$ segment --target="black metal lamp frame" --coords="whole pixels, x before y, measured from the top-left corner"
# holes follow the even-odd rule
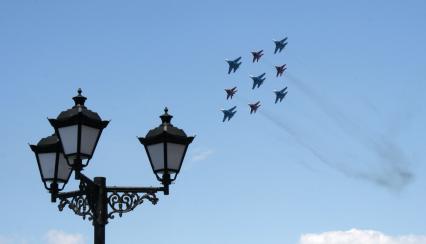
[[[56,180],[50,189],[45,185],[51,195],[51,201],[56,202],[59,198],[59,203],[58,207],[61,212],[67,205],[77,215],[85,219],[92,221],[94,228],[94,244],[105,244],[105,227],[109,219],[113,219],[117,214],[120,218],[124,214],[133,210],[147,200],[155,205],[158,201],[156,193],[161,192],[165,195],[169,195],[169,186],[174,179],[170,179],[170,175],[167,169],[161,180],[158,176],[156,171],[154,172],[163,185],[162,187],[128,187],[106,186],[106,177],[96,177],[92,180],[81,172],[93,155],[82,155],[87,157],[88,161],[83,165],[80,153],[80,147],[78,144],[78,152],[73,160],[73,165],[67,158],[67,163],[71,166],[74,172],[76,180],[79,180],[79,189],[74,191],[64,192],[59,192],[63,189],[57,189]],[[87,109],[84,105],[85,97],[81,95],[81,89],[79,89],[78,96],[74,97],[75,105],[72,109],[62,112],[57,119],[49,119],[50,123],[54,126],[60,142],[58,127],[77,124],[80,132],[81,124],[89,124],[101,130],[92,151],[93,154],[103,128],[107,127],[108,121],[101,121],[100,117],[95,113]],[[184,131],[172,126],[170,123],[172,116],[168,114],[166,108],[165,115],[160,116],[163,122],[159,127],[150,131],[154,132],[157,131],[170,130],[167,135],[153,136],[148,133],[146,138],[139,138],[144,145],[154,141],[172,141],[186,146],[180,164],[181,167],[188,146],[192,141],[194,137],[187,137]],[[57,147],[57,150],[62,152],[62,148]],[[174,177],[179,173],[180,166]],[[80,137],[77,142],[81,143]]]
[[[191,136],[187,136],[185,132],[179,128],[175,127],[171,124],[172,115],[168,114],[168,110],[167,106],[164,110],[164,114],[160,116],[162,123],[158,127],[153,129],[149,131],[145,138],[143,137],[138,137],[139,141],[144,147],[150,163],[154,173],[156,177],[166,188],[164,194],[167,195],[169,194],[168,187],[176,178],[179,173],[189,145],[195,137]],[[180,159],[179,166],[177,169],[172,169],[168,167],[168,163],[167,146],[168,143],[173,143],[181,145],[185,147],[185,148]],[[164,169],[155,170],[155,167],[150,153],[148,149],[149,145],[161,143],[163,144],[164,164]],[[159,173],[163,173],[160,178]],[[172,178],[170,175],[174,174]]]
[[[78,91],[78,95],[72,98],[76,104],[70,109],[61,113],[57,119],[48,119],[51,125],[54,127],[56,134],[61,142],[62,140],[61,136],[59,132],[59,128],[63,127],[72,126],[77,126],[78,130],[77,137],[77,152],[69,154],[65,154],[65,149],[64,151],[65,157],[76,156],[78,160],[74,160],[72,166],[68,160],[68,162],[75,172],[76,179],[78,179],[80,173],[89,163],[92,157],[97,145],[103,130],[109,123],[109,121],[102,121],[99,116],[95,113],[87,109],[84,104],[87,98],[82,95],[82,91],[79,87]],[[92,150],[89,154],[81,152],[81,142],[82,126],[84,125],[98,129],[99,131]],[[83,164],[82,159],[83,157],[88,160]]]
[[[75,214],[92,221],[94,228],[94,244],[105,244],[105,227],[109,219],[113,219],[118,214],[119,217],[133,210],[147,200],[155,205],[158,201],[156,194],[158,192],[164,192],[168,191],[168,185],[163,187],[128,187],[106,186],[106,177],[95,177],[93,181],[82,173],[80,173],[79,178],[80,182],[79,186],[79,190],[67,192],[51,192],[52,196],[52,203],[59,199],[59,203],[58,207],[61,212],[67,205]]]

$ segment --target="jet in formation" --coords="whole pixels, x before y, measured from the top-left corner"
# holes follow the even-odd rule
[[[282,76],[282,75],[287,68],[286,69],[286,64],[285,64],[281,66],[275,66],[277,73],[276,72],[276,77],[281,76]]]
[[[227,99],[226,97],[227,101],[229,98],[232,99],[234,94],[238,91],[237,88],[238,87],[232,87],[234,88],[226,89],[225,90],[227,94]]]
[[[225,61],[229,64],[229,68],[228,73],[229,75],[233,70],[234,74],[237,69],[238,69],[242,62],[238,62],[241,60],[241,57],[238,57],[238,58],[234,60],[230,60],[226,59]]]
[[[266,73],[264,73],[258,76],[250,76],[250,77],[253,81],[253,85],[252,89],[255,89],[255,87],[259,88],[260,86],[261,85],[262,85],[266,78],[264,77]]]
[[[282,102],[282,101],[285,97],[287,94],[287,87],[283,88],[285,89],[279,90],[274,90],[274,92],[276,95],[275,103],[279,102],[278,101]]]
[[[224,114],[223,121],[224,123],[227,118],[228,120],[228,121],[234,116],[237,111],[235,110],[236,108],[236,106],[235,106],[231,108],[226,110],[227,109],[221,109],[221,110]]]
[[[257,52],[255,51],[251,52],[253,56],[253,63],[256,62],[260,61],[259,60],[263,55],[263,50],[258,51]]]
[[[250,107],[250,114],[255,113],[256,113],[257,110],[260,106],[260,101],[255,102],[257,103],[248,104]]]
[[[275,44],[275,49],[274,54],[278,53],[276,52],[281,52],[286,46],[288,43],[286,42],[288,38],[286,36],[285,38],[279,41],[275,40],[273,40]]]

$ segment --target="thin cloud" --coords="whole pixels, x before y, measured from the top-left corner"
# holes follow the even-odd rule
[[[28,242],[27,240],[21,237],[13,236],[1,236],[0,234],[0,244],[27,244]]]
[[[196,150],[192,156],[191,159],[191,161],[196,162],[203,161],[210,157],[214,152],[214,150],[212,149],[205,149],[203,150]]]
[[[422,235],[411,235],[393,236],[387,235],[381,232],[373,230],[366,230],[353,229],[346,231],[333,231],[320,233],[316,234],[317,233],[304,234],[300,237],[299,244],[426,244],[426,236]]]
[[[84,244],[86,243],[84,238],[83,235],[79,234],[72,234],[66,233],[60,230],[49,230],[46,234],[44,239],[46,240],[47,244]]]

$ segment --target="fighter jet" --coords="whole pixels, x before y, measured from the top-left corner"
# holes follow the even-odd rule
[[[248,104],[250,107],[250,114],[255,113],[256,113],[257,109],[261,106],[260,103],[260,101],[255,102],[257,103]]]
[[[227,94],[227,99],[226,97],[227,101],[230,97],[232,99],[234,94],[238,91],[237,88],[238,87],[232,87],[234,88],[226,89],[225,90]]]
[[[258,76],[251,76],[250,74],[250,79],[251,77],[253,81],[253,85],[252,89],[255,89],[255,87],[259,88],[260,86],[261,85],[262,85],[266,78],[264,78],[264,77],[266,73],[264,73]]]
[[[241,58],[242,57],[238,57],[238,58],[234,60],[230,60],[226,59],[225,61],[229,64],[229,67],[228,74],[230,74],[232,70],[235,73],[236,70],[238,69],[242,62],[239,62]]]
[[[281,66],[275,66],[277,73],[276,72],[276,77],[281,76],[282,76],[282,75],[287,68],[286,69],[286,64],[285,64]]]
[[[273,40],[275,44],[275,49],[274,54],[278,53],[276,52],[281,52],[286,46],[288,43],[285,41],[289,38],[287,37],[285,37],[285,38],[279,41],[275,40]]]
[[[224,123],[227,118],[228,120],[228,121],[234,116],[237,111],[233,111],[236,109],[236,106],[233,107],[227,110],[225,109],[221,109],[221,110],[224,114],[223,121]]]
[[[274,92],[276,95],[275,103],[279,102],[278,101],[282,102],[282,101],[285,97],[287,94],[287,87],[283,88],[285,89],[279,90],[274,90]]]
[[[256,51],[258,52],[254,51],[250,53],[253,55],[253,63],[256,62],[260,61],[259,60],[263,55],[263,50],[259,50],[261,51]]]

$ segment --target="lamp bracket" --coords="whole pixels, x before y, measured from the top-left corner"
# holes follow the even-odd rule
[[[153,193],[149,193],[139,194],[136,192],[122,192],[114,191],[109,193],[108,200],[108,204],[112,210],[108,214],[108,218],[112,219],[115,217],[114,214],[118,214],[121,218],[123,213],[131,212],[133,210],[139,205],[143,203],[145,199],[146,200],[150,201],[153,205],[157,204],[158,200],[157,196]]]
[[[88,218],[89,221],[93,220],[95,215],[94,208],[94,192],[96,191],[96,187],[95,183],[84,175],[80,173],[80,181],[79,190],[70,192],[60,193],[57,195],[60,200],[58,207],[61,212],[67,204],[71,210],[73,210],[76,215],[80,216],[84,219]]]
[[[105,217],[101,217],[106,224],[108,219],[114,219],[117,213],[120,218],[125,213],[130,212],[147,200],[148,201],[155,205],[159,200],[156,195],[157,192],[166,192],[166,187],[105,187],[103,188],[81,173],[79,177],[80,181],[79,190],[69,192],[57,193],[56,197],[60,199],[58,208],[61,212],[67,205],[77,215],[94,222],[98,219],[96,208],[99,212],[99,206],[95,205],[99,202],[99,191],[103,191],[107,193],[102,201],[106,202],[105,210],[100,212],[106,212]]]
[[[87,196],[83,194],[84,195],[76,195],[72,197],[68,198],[62,198],[59,203],[58,208],[62,212],[66,205],[72,210],[73,210],[76,215],[80,216],[84,219],[88,218],[89,221],[93,220],[94,218],[92,211],[92,209],[90,206],[89,200]]]

